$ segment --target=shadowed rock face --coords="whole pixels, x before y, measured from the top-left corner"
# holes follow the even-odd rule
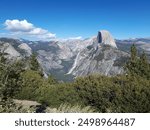
[[[102,37],[101,32],[98,32],[98,34],[97,39],[98,43],[102,43]]]

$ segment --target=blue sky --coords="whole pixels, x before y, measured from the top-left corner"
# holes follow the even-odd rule
[[[140,37],[150,37],[150,0],[0,0],[0,36],[7,36],[29,38],[34,39],[43,37],[44,38],[48,38],[52,37],[63,38],[81,37],[85,38],[90,37],[97,34],[98,30],[107,30],[111,32],[114,37],[120,39]],[[18,30],[25,26],[23,24],[32,27],[25,30]],[[33,36],[29,36],[30,33]],[[20,25],[21,27],[16,27]],[[17,20],[19,21],[12,21]]]

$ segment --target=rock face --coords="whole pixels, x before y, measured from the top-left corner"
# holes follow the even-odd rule
[[[69,74],[73,74],[76,77],[81,76],[85,76],[91,74],[100,74],[110,76],[114,75],[121,74],[125,71],[123,71],[123,66],[125,62],[126,62],[129,57],[130,56],[126,53],[117,49],[115,49],[111,47],[105,46],[107,47],[99,47],[95,50],[94,48],[87,48],[80,52],[79,52],[77,56],[74,64],[72,68],[69,72]]]
[[[8,54],[8,58],[16,60],[17,59],[29,57],[32,53],[36,53],[38,61],[46,74],[51,74],[57,79],[61,81],[72,81],[74,77],[83,76],[96,73],[110,76],[119,74],[123,73],[123,66],[129,57],[130,46],[134,43],[136,43],[138,51],[145,51],[150,61],[150,39],[134,39],[120,40],[116,40],[116,44],[114,39],[108,31],[103,30],[98,32],[98,35],[87,39],[81,40],[71,40],[39,41],[31,41],[20,39],[0,38],[0,51],[4,50]]]
[[[9,39],[1,39],[2,42],[5,43],[9,42],[10,46],[7,50],[9,49],[9,52],[13,52],[14,53],[9,53],[10,56],[24,58],[30,56],[33,52],[38,54],[37,59],[44,71],[46,75],[47,74],[51,74],[57,78],[59,80],[67,81],[69,79],[70,81],[73,77],[84,76],[90,74],[97,73],[107,75],[114,75],[119,74],[123,72],[122,65],[124,62],[127,56],[127,54],[118,50],[114,40],[110,33],[107,31],[102,31],[98,32],[98,35],[87,39],[81,40],[51,41],[47,42],[41,41],[35,41],[37,42],[23,40]]]
[[[2,47],[0,49],[1,50],[3,51],[4,49],[4,51],[7,55],[6,56],[7,58],[13,60],[14,58],[14,60],[22,58],[21,57],[21,56],[19,52],[9,43],[4,43]]]
[[[95,74],[95,73],[109,76],[123,73],[123,64],[125,63],[129,56],[128,54],[122,51],[118,50],[115,42],[113,38],[109,32],[104,30],[99,32],[98,33],[96,42],[95,39],[92,44],[81,51],[77,54],[76,58],[72,67],[68,73],[73,75],[76,77],[81,76],[85,76],[91,74]]]
[[[17,47],[21,48],[20,49],[25,51],[26,55],[26,56],[30,56],[32,53],[32,49],[25,43],[23,43]]]
[[[5,56],[9,58],[8,59],[14,60],[21,59],[27,57],[29,57],[32,53],[32,49],[27,45],[29,44],[23,43],[19,40],[18,39],[6,38],[0,38],[0,51],[4,51],[7,55]]]
[[[98,44],[99,42],[101,46],[106,45],[108,45],[112,47],[117,48],[115,41],[111,34],[107,31],[105,30],[101,30],[103,31],[99,31],[98,34],[97,38]]]

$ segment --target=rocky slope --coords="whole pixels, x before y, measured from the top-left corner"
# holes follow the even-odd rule
[[[101,74],[109,76],[111,75],[115,75],[123,73],[123,66],[129,57],[129,54],[125,52],[118,50],[115,42],[113,38],[108,31],[101,31],[99,32],[98,33],[97,40],[90,46],[87,47],[78,53],[78,55],[77,55],[73,66],[68,73],[68,74],[72,74],[77,77],[80,76],[85,76],[91,74]]]
[[[150,39],[139,38],[139,39],[118,40],[114,40],[112,36],[108,31],[103,30],[98,32],[98,35],[87,39],[81,40],[66,40],[44,41],[30,41],[22,39],[0,38],[0,51],[5,51],[5,53],[8,53],[7,57],[14,60],[28,57],[33,53],[37,53],[37,58],[41,66],[46,74],[50,74],[55,76],[58,80],[69,81],[75,77],[88,75],[89,74],[98,73],[106,75],[114,75],[119,74],[123,72],[123,65],[129,57],[130,47],[134,42],[137,47],[139,52],[145,51],[150,58]]]
[[[8,59],[13,60],[15,60],[23,58],[28,57],[32,54],[32,49],[27,45],[29,44],[23,43],[19,40],[17,39],[4,38],[0,38],[0,51],[2,51],[6,53],[8,58]]]
[[[133,38],[135,39],[130,39],[120,40],[116,40],[116,43],[119,49],[121,50],[129,53],[130,51],[130,47],[133,45],[131,44],[135,44],[135,45],[137,48],[139,54],[143,53],[143,50],[145,52],[148,57],[148,58],[150,62],[150,38]]]

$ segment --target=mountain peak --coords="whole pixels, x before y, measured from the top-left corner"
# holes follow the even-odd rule
[[[100,42],[100,45],[107,45],[111,46],[115,48],[117,48],[117,46],[114,39],[110,33],[110,32],[106,30],[102,30],[98,32],[97,40],[99,44]]]

